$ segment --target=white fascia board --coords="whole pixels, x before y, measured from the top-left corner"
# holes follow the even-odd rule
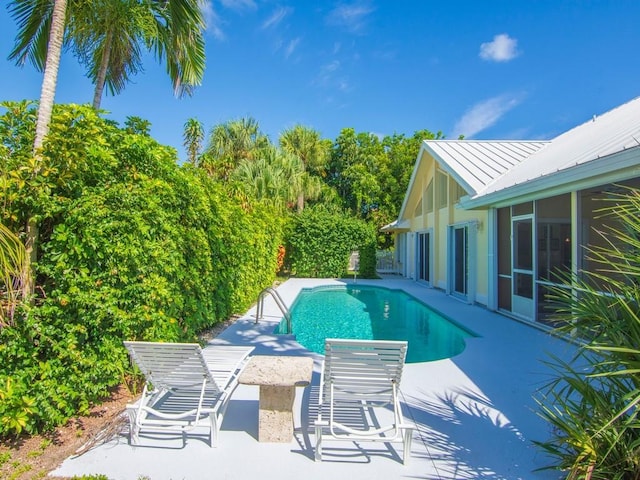
[[[491,206],[496,207],[511,205],[515,203],[549,197],[576,190],[580,190],[640,176],[640,147],[634,147],[617,153],[569,168],[486,195],[481,195],[474,198],[464,197],[460,199],[460,207],[466,209],[472,209]]]
[[[420,164],[423,152],[424,152],[426,144],[423,139],[422,144],[417,156],[407,189],[403,201],[397,220],[399,224],[404,215],[410,194],[413,188],[414,184]]]

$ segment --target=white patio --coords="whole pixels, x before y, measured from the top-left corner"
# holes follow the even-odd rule
[[[405,416],[416,424],[410,462],[405,467],[395,445],[340,442],[325,444],[324,462],[314,462],[313,416],[308,415],[318,394],[321,356],[308,351],[296,342],[294,336],[276,336],[271,333],[282,315],[271,300],[265,302],[265,320],[255,325],[254,308],[211,343],[256,346],[254,354],[311,356],[315,361],[311,387],[297,389],[295,406],[295,434],[292,443],[258,443],[258,387],[240,384],[232,397],[221,429],[219,447],[210,449],[206,435],[141,435],[139,446],[131,447],[125,434],[78,457],[67,459],[52,475],[68,477],[85,474],[102,474],[116,480],[215,479],[305,479],[348,478],[352,480],[410,478],[434,480],[458,479],[555,479],[563,477],[558,471],[536,471],[550,462],[531,442],[547,438],[549,426],[537,416],[533,393],[549,379],[549,370],[541,361],[550,353],[567,358],[575,347],[542,331],[478,307],[462,303],[437,291],[400,277],[380,280],[360,280],[356,282],[403,289],[479,335],[468,340],[464,352],[451,359],[406,365],[401,386]],[[288,306],[292,303],[301,288],[330,283],[343,283],[335,280],[292,279],[279,286],[278,292]]]

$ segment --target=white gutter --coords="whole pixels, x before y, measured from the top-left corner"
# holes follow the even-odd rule
[[[561,194],[609,183],[613,183],[640,175],[640,147],[634,147],[605,157],[598,158],[582,164],[567,168],[503,189],[484,195],[480,194],[473,198],[467,197],[462,197],[459,204],[461,208],[470,209],[491,206],[499,207],[513,204]]]

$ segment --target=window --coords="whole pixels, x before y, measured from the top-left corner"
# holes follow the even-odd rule
[[[420,199],[417,203],[414,213],[414,217],[418,217],[422,215],[422,199]]]
[[[537,268],[538,280],[560,283],[564,283],[564,276],[571,271],[572,238],[571,211],[571,202],[570,193],[536,201],[537,261]]]
[[[433,187],[433,179],[431,179],[428,184],[426,189],[425,196],[425,201],[426,213],[430,213],[433,212],[434,208]]]
[[[532,214],[533,212],[533,202],[527,202],[525,203],[524,203],[512,206],[512,215],[515,216],[525,215]]]
[[[436,174],[436,191],[437,203],[436,201],[437,208],[445,208],[448,204],[448,175],[442,172],[438,171]]]
[[[460,198],[467,194],[463,187],[456,182],[455,184],[454,182],[454,189],[453,194],[454,192],[453,202],[456,203],[460,200]]]

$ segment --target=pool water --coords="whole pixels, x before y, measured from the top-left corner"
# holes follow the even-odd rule
[[[476,336],[454,323],[404,291],[364,285],[349,285],[303,289],[296,299],[291,309],[292,329],[297,341],[306,348],[317,353],[324,354],[324,342],[326,338],[372,339],[384,340],[408,340],[407,362],[411,363],[437,360],[452,357],[462,352],[465,347],[465,338]],[[287,331],[284,319],[278,329],[278,333]]]

